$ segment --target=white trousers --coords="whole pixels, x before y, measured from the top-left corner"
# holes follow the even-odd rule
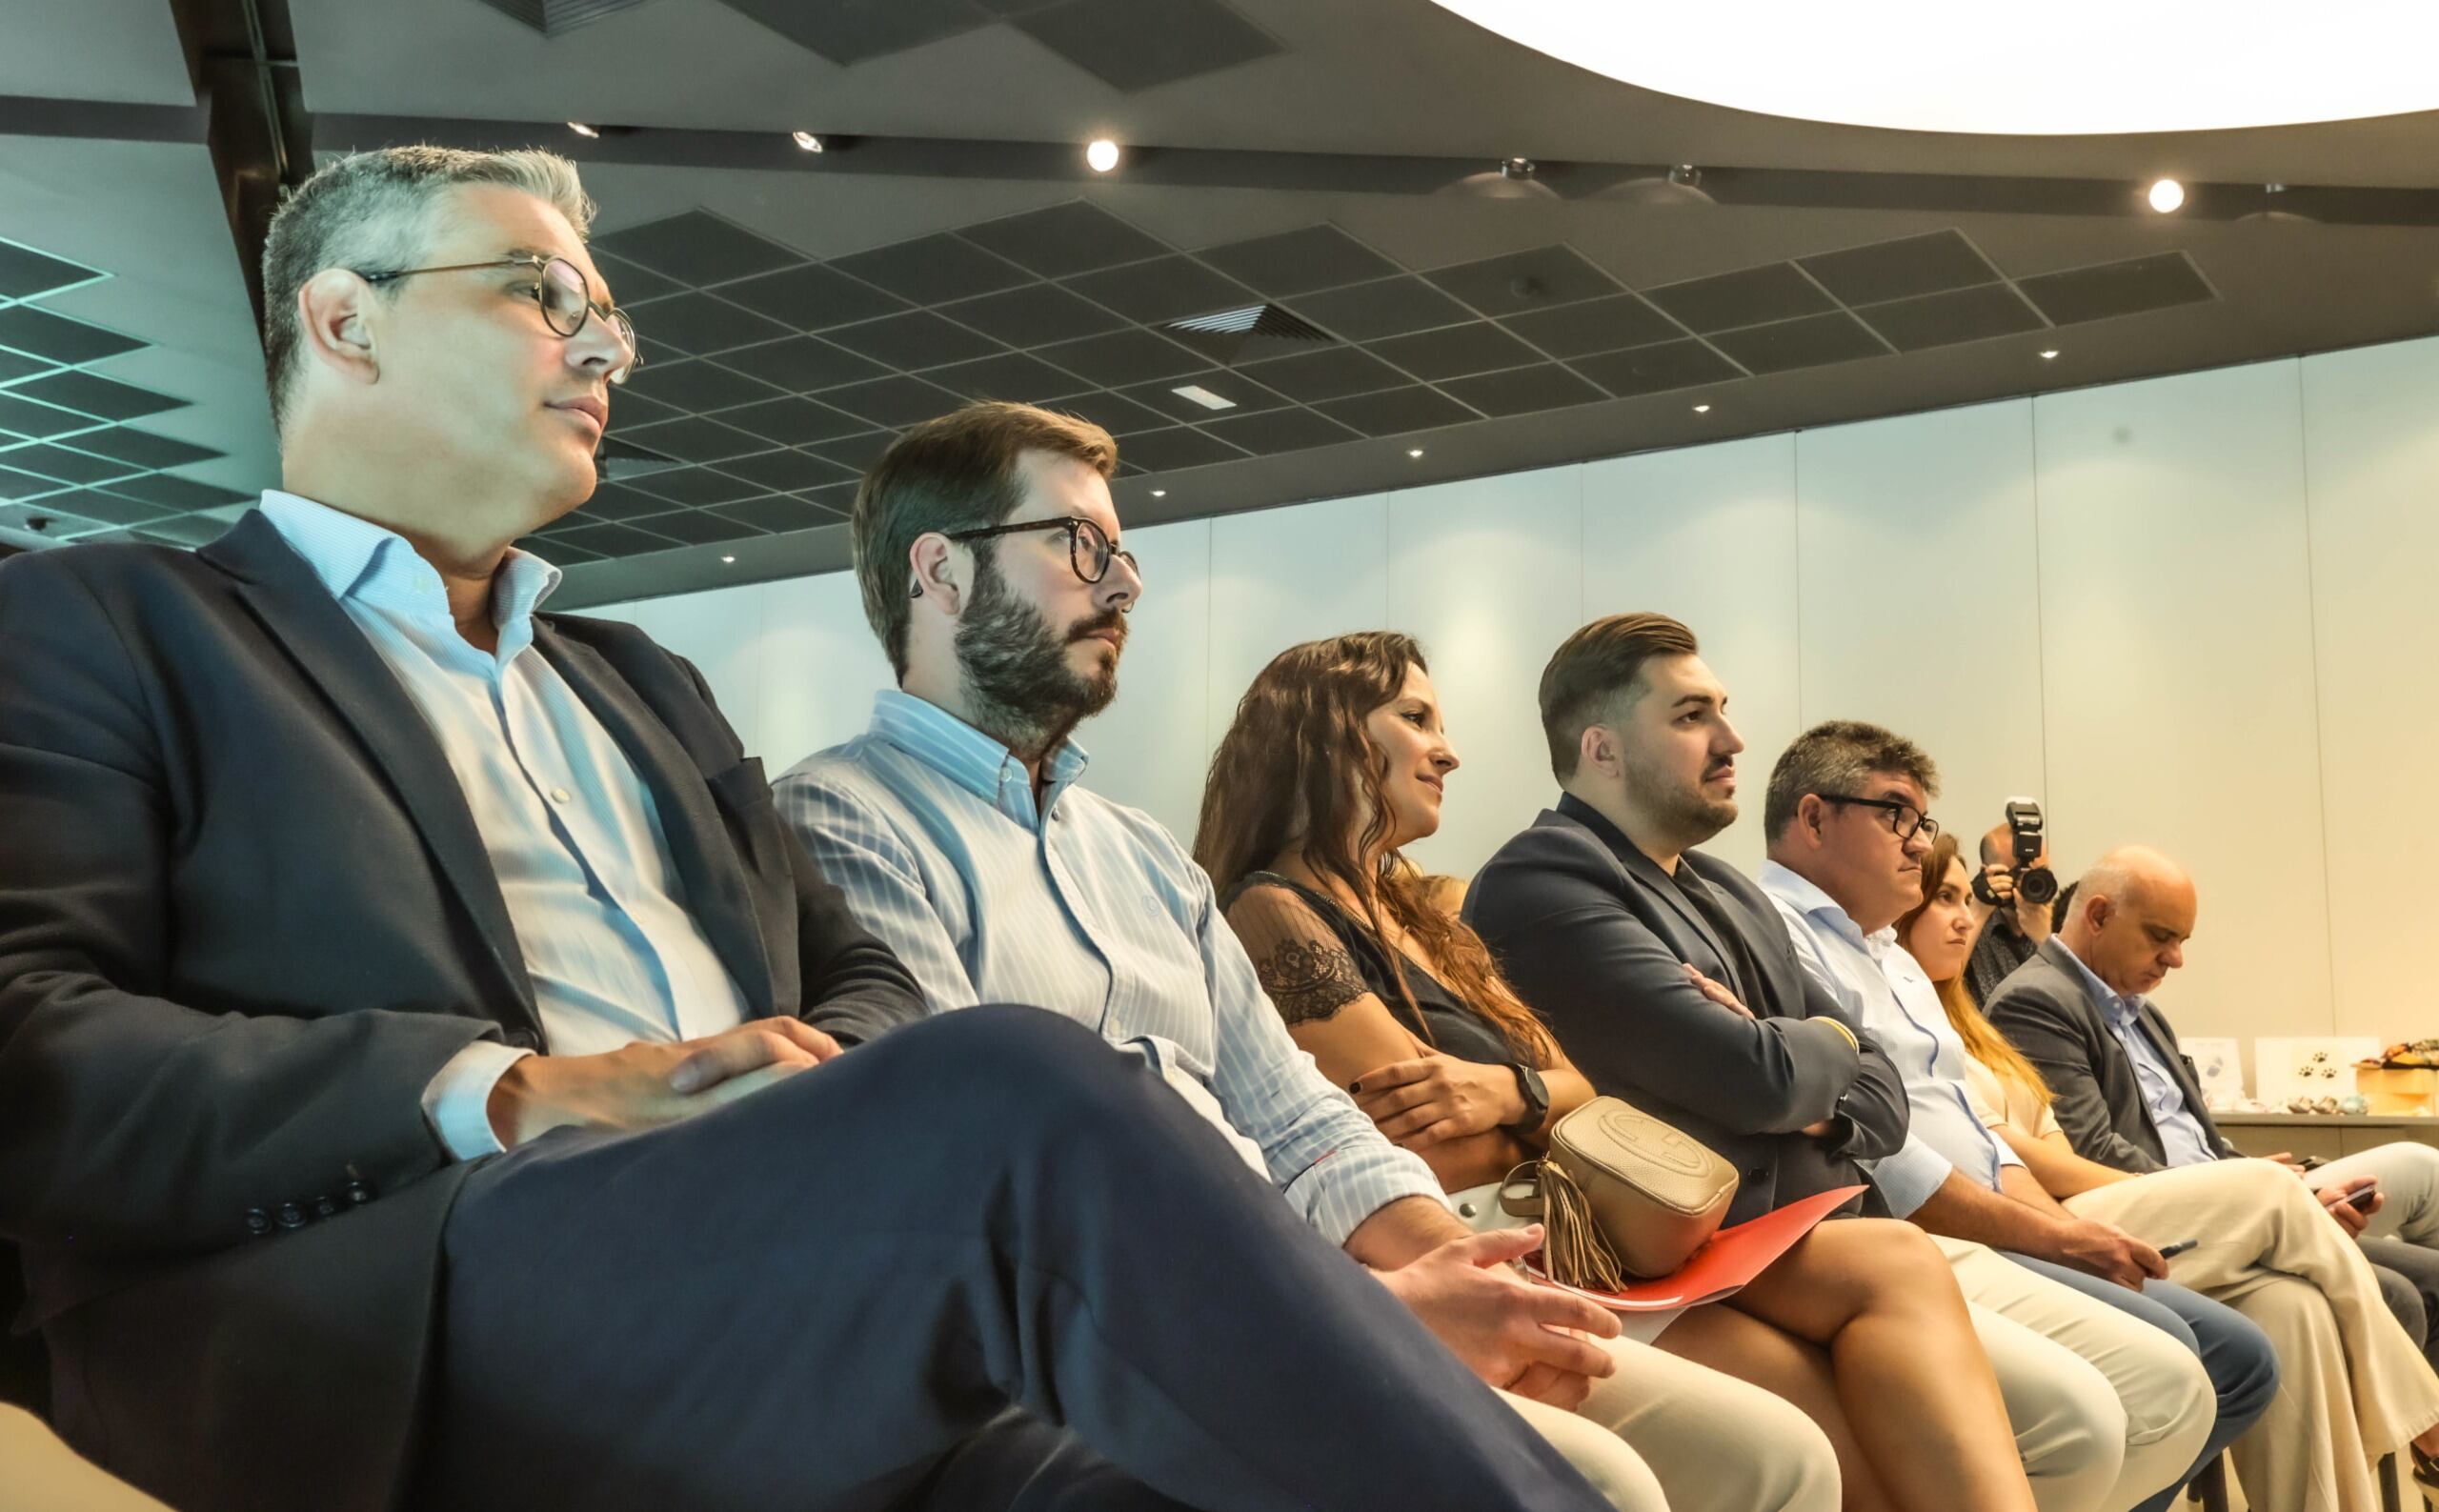
[[[2026,1474],[2041,1512],[2125,1512],[2181,1479],[2191,1467],[2215,1423],[2216,1394],[2198,1358],[2171,1336],[1974,1243],[1939,1237],[1999,1381]]]

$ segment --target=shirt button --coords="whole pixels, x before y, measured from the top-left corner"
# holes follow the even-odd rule
[[[563,788],[554,788],[551,792],[551,799],[555,803],[563,805],[570,801],[571,796],[568,791]]]

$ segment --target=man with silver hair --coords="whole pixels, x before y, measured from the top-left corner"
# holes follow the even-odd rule
[[[1159,1082],[1086,1032],[1030,1007],[984,1007],[929,1022],[916,982],[805,857],[695,671],[628,625],[539,612],[560,575],[516,542],[589,497],[613,391],[639,360],[634,333],[584,245],[591,211],[570,165],[550,155],[398,148],[326,167],[279,213],[267,251],[268,368],[281,437],[283,484],[202,552],[84,545],[0,563],[0,1237],[21,1247],[70,1441],[187,1512],[394,1507],[1244,1509],[1450,1505],[1592,1510],[1596,1494],[1379,1286],[1297,1221]]]

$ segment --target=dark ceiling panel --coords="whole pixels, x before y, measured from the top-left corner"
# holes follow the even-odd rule
[[[1076,201],[960,229],[959,235],[1044,277],[1055,278],[1158,256],[1172,251],[1171,247],[1092,204]]]
[[[626,439],[681,460],[705,463],[770,449],[771,443],[763,438],[707,418],[688,417],[629,432]],[[650,491],[653,478],[647,477],[638,481]]]
[[[1479,417],[1468,408],[1428,387],[1419,385],[1325,402],[1314,407],[1328,416],[1370,436],[1387,436],[1465,423]]]
[[[1783,320],[1833,310],[1834,302],[1793,265],[1781,263],[1672,284],[1644,292],[1646,298],[1689,329],[1701,333]]]
[[[721,288],[720,297],[781,322],[796,331],[813,331],[867,320],[908,309],[907,301],[822,265],[810,264],[736,282]]]
[[[611,420],[614,433],[629,425],[643,425],[679,417],[685,412],[675,406],[646,395],[635,387],[644,370],[637,370],[637,376],[631,376],[629,382],[613,390],[611,395],[612,413]],[[649,371],[661,371],[656,367]]]
[[[946,413],[961,406],[961,397],[923,380],[900,374],[882,377],[824,392],[822,401],[883,427],[899,428]]]
[[[1031,284],[939,307],[940,313],[1017,347],[1034,347],[1118,329],[1127,323],[1119,315],[1053,284]]]
[[[860,473],[867,470],[879,460],[885,450],[896,438],[895,432],[879,430],[811,445],[804,449]]]
[[[1367,350],[1406,372],[1422,378],[1434,380],[1528,365],[1542,360],[1541,354],[1492,322],[1478,321],[1468,325],[1450,327],[1367,344]]]
[[[1242,413],[1282,407],[1290,402],[1286,397],[1240,373],[1217,368],[1171,376],[1120,391],[1124,395],[1166,415],[1171,422],[1205,420],[1223,413]],[[1217,411],[1175,391],[1193,386],[1232,401],[1229,409]]]
[[[89,323],[71,319],[27,305],[0,308],[0,346],[67,364],[83,363],[139,350],[147,343]]]
[[[955,35],[985,24],[989,18],[958,0],[723,0],[734,9],[756,19],[791,41],[835,62],[851,65]]]
[[[656,351],[670,349],[699,355],[780,339],[793,333],[791,328],[704,292],[685,292],[628,308],[640,342],[652,344]]]
[[[706,467],[695,467],[656,474],[637,481],[635,488],[664,500],[662,510],[672,503],[693,507],[725,503],[752,496],[765,491],[764,486]]]
[[[1603,400],[1607,395],[1582,377],[1555,363],[1450,380],[1441,386],[1459,399],[1488,415],[1501,416],[1535,413]]]
[[[13,397],[16,391],[0,392],[0,430],[32,437],[48,437],[91,427],[95,422],[88,417]]]
[[[919,370],[992,355],[1003,350],[998,341],[924,311],[912,311],[870,322],[833,329],[825,333],[825,339],[890,366],[904,370]]]
[[[1287,297],[1392,275],[1404,270],[1332,225],[1319,226],[1221,245],[1199,252],[1197,256],[1266,294]]]
[[[612,254],[596,242],[588,248],[595,266],[609,285],[609,292],[621,307],[644,302],[681,291],[685,286],[675,280]]]
[[[13,396],[35,399],[103,419],[127,420],[186,406],[189,401],[85,372],[61,372],[17,383],[8,392]]]
[[[1917,351],[2043,329],[2043,319],[2008,285],[1993,284],[1889,302],[1856,311],[1857,315],[1901,351]]]
[[[1742,378],[1745,373],[1700,341],[1686,339],[1572,359],[1571,366],[1615,396],[1625,397]]]
[[[692,545],[711,544],[756,536],[762,533],[752,526],[705,510],[684,510],[636,520],[636,527]]]
[[[1504,315],[1618,293],[1623,286],[1571,249],[1554,245],[1435,270],[1424,275],[1435,284],[1485,314]]]
[[[596,237],[594,244],[622,258],[697,288],[767,272],[805,261],[801,254],[703,211],[697,210]]]
[[[24,299],[46,293],[101,276],[93,271],[16,243],[0,238],[0,298]]]
[[[215,458],[224,454],[219,451],[124,426],[79,433],[73,443],[76,448],[134,463],[147,470],[174,467]]]
[[[1309,403],[1407,385],[1412,379],[1366,353],[1353,348],[1333,348],[1308,353],[1247,365],[1246,375],[1294,399]]]
[[[798,392],[816,390],[882,375],[886,370],[879,365],[821,339],[806,335],[725,353],[721,362],[785,390]],[[650,374],[648,371],[637,375],[640,382]]]
[[[1951,230],[1797,259],[1800,266],[1839,300],[1849,306],[1872,304],[1995,283],[2001,275],[1961,232]]]
[[[0,384],[6,384],[24,377],[54,369],[60,365],[48,359],[0,348]]]
[[[25,499],[59,491],[63,485],[57,480],[0,465],[0,498]],[[0,453],[0,463],[13,454]]]
[[[134,464],[49,443],[39,443],[0,452],[0,461],[14,469],[52,478],[63,484],[94,484],[126,477],[145,470]]]
[[[838,523],[839,515],[812,503],[784,495],[773,494],[723,506],[713,512],[760,531],[778,534]]]
[[[757,483],[767,490],[783,492],[855,478],[854,470],[802,451],[792,450],[768,453],[737,458],[717,464],[717,470]]]
[[[589,520],[620,520],[662,513],[670,507],[668,501],[628,484],[603,482],[570,519],[580,517]]]
[[[1271,411],[1209,420],[1203,423],[1203,430],[1257,455],[1276,454],[1360,439],[1358,433],[1310,409],[1291,407]]]
[[[1183,255],[1174,255],[1072,277],[1064,281],[1067,288],[1135,321],[1150,324],[1261,302],[1259,293]]]
[[[1402,275],[1305,295],[1295,300],[1294,312],[1349,341],[1368,341],[1467,321],[1475,317],[1468,309],[1420,277]]]
[[[1885,347],[1851,316],[1840,312],[1715,334],[1711,343],[1752,373],[1759,375],[1888,354]]]
[[[1067,0],[1018,16],[1013,23],[1053,51],[1119,90],[1133,91],[1200,75],[1280,51],[1277,43],[1218,0]]]
[[[2020,279],[2017,286],[2053,322],[2060,325],[2106,318],[2209,300],[2215,297],[2208,285],[2182,252],[2167,252],[2113,263]]]
[[[621,557],[675,549],[677,543],[624,524],[601,523],[575,527],[547,537],[549,545],[574,548],[606,557]]]
[[[1074,390],[1077,378],[1028,354],[1011,352],[929,371],[923,375],[929,381],[969,399],[992,399],[1032,404]]]
[[[1085,419],[1120,437],[1156,430],[1167,429],[1177,424],[1178,420],[1123,395],[1103,391],[1057,398],[1046,407]]]
[[[1564,358],[1676,339],[1683,334],[1683,330],[1633,293],[1626,293],[1584,302],[1554,310],[1529,312],[1504,317],[1501,323],[1549,354]]]
[[[164,507],[137,500],[106,489],[85,489],[62,500],[72,513],[115,525],[135,525],[160,518],[174,512]]]
[[[252,501],[257,495],[228,490],[165,473],[131,478],[111,486],[115,492],[174,509],[191,511],[210,509],[231,504]]]
[[[829,406],[808,399],[791,396],[772,399],[718,413],[718,421],[781,444],[795,446],[854,433],[869,429],[869,423]]]
[[[635,393],[613,395],[611,411],[622,435],[634,429],[653,422],[644,413],[629,413],[635,396],[688,413],[722,409],[775,397],[778,390],[721,364],[702,358],[651,365],[636,371],[626,387]]]
[[[1189,427],[1178,427],[1131,435],[1120,449],[1124,460],[1151,473],[1170,472],[1239,459],[1247,453]]]
[[[1041,348],[1038,356],[1099,386],[1120,387],[1195,371],[1205,365],[1205,359],[1184,348],[1143,330],[1130,329]]]
[[[917,304],[936,304],[980,294],[1032,280],[1031,273],[951,233],[940,232],[832,260],[830,266]]]

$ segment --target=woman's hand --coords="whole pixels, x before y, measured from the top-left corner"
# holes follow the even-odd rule
[[[1526,1105],[1514,1072],[1504,1064],[1476,1062],[1439,1053],[1369,1071],[1349,1086],[1361,1109],[1373,1119],[1384,1137],[1408,1150],[1419,1150],[1451,1139],[1501,1128],[1526,1117]]]

